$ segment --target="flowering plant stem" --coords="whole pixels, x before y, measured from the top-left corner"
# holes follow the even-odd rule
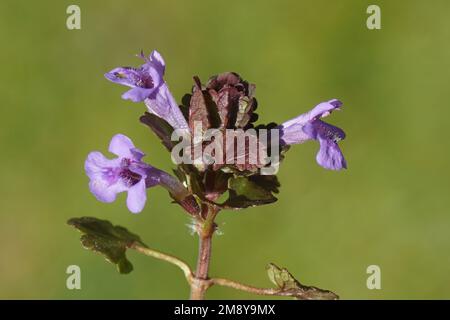
[[[190,298],[193,300],[203,300],[206,291],[210,285],[204,285],[206,284],[204,280],[208,280],[208,273],[211,256],[212,237],[216,229],[216,225],[214,221],[216,216],[219,211],[218,207],[209,204],[204,206],[203,211],[207,217],[202,221],[200,221],[198,233],[199,237],[199,249],[197,267],[194,280],[191,284],[191,291]]]
[[[214,221],[216,216],[220,209],[218,207],[208,204],[203,211],[206,217],[199,222],[199,252],[196,272],[194,273],[189,265],[182,260],[176,257],[150,248],[139,242],[132,243],[129,248],[151,257],[168,262],[180,268],[183,272],[187,281],[191,287],[190,300],[203,300],[206,292],[211,286],[216,285],[232,288],[237,290],[259,295],[280,296],[294,297],[293,291],[276,288],[259,288],[244,284],[233,280],[222,278],[209,278],[208,273],[211,255],[211,247],[212,237],[217,227]],[[296,291],[295,298],[300,299],[333,299],[338,297],[334,293],[314,287],[303,286],[303,292]]]
[[[183,272],[187,281],[191,287],[191,299],[203,299],[206,291],[209,288],[213,285],[217,285],[232,288],[237,290],[259,295],[282,296],[292,296],[292,292],[271,288],[260,288],[244,284],[233,280],[222,278],[216,278],[200,279],[196,277],[187,263],[178,258],[144,246],[138,243],[134,243],[129,247],[143,254],[161,260],[168,262],[180,268]],[[317,293],[317,296],[313,296],[308,291],[302,296],[296,296],[300,299],[309,299],[320,298],[320,293]]]

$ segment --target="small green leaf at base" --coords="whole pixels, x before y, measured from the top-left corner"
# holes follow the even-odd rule
[[[92,217],[82,217],[78,218],[71,218],[67,223],[77,229],[82,233],[81,242],[84,248],[100,253],[106,258],[106,260],[116,265],[119,273],[124,274],[130,273],[133,269],[132,265],[126,257],[126,249],[136,243],[144,245],[141,240],[140,237],[130,232],[126,228],[119,226],[115,226],[110,222],[106,220],[102,220]]]
[[[230,208],[239,209],[267,204],[277,201],[277,198],[272,193],[273,190],[266,186],[264,178],[255,180],[253,177],[236,177],[228,179],[229,198],[223,205]]]
[[[285,295],[293,297],[297,299],[306,300],[335,300],[339,299],[338,295],[330,291],[317,288],[317,287],[303,285],[292,276],[287,269],[279,267],[272,263],[269,263],[266,268],[270,281],[277,286],[281,293]]]

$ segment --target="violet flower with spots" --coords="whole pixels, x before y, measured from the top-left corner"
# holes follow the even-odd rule
[[[122,95],[123,99],[130,100],[134,102],[144,102],[149,112],[154,114],[168,122],[174,129],[187,129],[188,125],[180,109],[163,78],[165,71],[165,63],[161,55],[155,50],[146,58],[142,51],[138,56],[144,60],[144,64],[138,68],[130,67],[118,67],[105,74],[105,77],[112,82],[127,86],[132,88]]]
[[[328,101],[320,103],[310,111],[284,123],[280,127],[280,135],[281,143],[287,145],[300,144],[312,139],[319,141],[320,147],[316,157],[318,164],[327,169],[334,170],[340,170],[347,167],[346,161],[337,143],[339,141],[345,138],[345,134],[343,130],[337,127],[331,125],[319,119],[330,115],[332,111],[339,110],[343,103],[336,99]]]
[[[114,159],[108,159],[101,153],[97,151],[91,152],[88,156],[85,162],[85,169],[86,173],[90,179],[89,187],[91,191],[99,201],[109,203],[115,201],[117,194],[125,191],[128,193],[127,200],[127,207],[133,213],[138,213],[143,210],[147,198],[146,189],[157,185],[162,185],[175,197],[182,199],[187,195],[187,191],[179,181],[170,175],[163,171],[146,164],[142,160],[144,153],[135,147],[132,141],[127,136],[120,134],[116,134],[112,139],[109,146],[109,151],[118,157]]]

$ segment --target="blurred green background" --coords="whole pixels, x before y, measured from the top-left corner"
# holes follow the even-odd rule
[[[147,154],[146,161],[168,171],[172,166],[168,152],[138,119],[145,107],[119,98],[126,88],[106,81],[102,74],[116,66],[140,64],[134,56],[142,48],[147,53],[156,48],[163,54],[167,65],[166,79],[177,100],[191,88],[193,74],[205,81],[210,75],[233,70],[257,85],[260,122],[283,121],[302,113],[322,101],[337,97],[344,102],[344,111],[335,113],[326,120],[346,130],[347,138],[341,145],[350,169],[336,173],[322,169],[314,162],[318,144],[312,142],[292,148],[278,173],[282,186],[278,203],[240,212],[222,212],[218,218],[223,235],[214,238],[211,274],[261,286],[270,286],[264,268],[269,261],[286,267],[304,283],[333,290],[344,299],[367,299],[450,298],[450,227],[449,200],[450,182],[448,132],[450,112],[448,98],[450,67],[450,5],[448,1],[234,1],[0,1],[0,56],[2,63],[0,125],[1,156],[0,161],[0,298],[124,299],[188,298],[189,289],[180,271],[169,264],[132,252],[128,254],[136,269],[130,275],[121,275],[100,256],[81,248],[78,233],[65,224],[69,217],[89,215],[110,220],[137,233],[152,247],[179,256],[194,265],[198,240],[187,231],[189,220],[177,205],[173,205],[164,189],[150,189],[146,208],[139,216],[127,212],[123,193],[114,204],[99,203],[89,192],[83,166],[86,155],[95,149],[106,153],[110,138],[117,133],[127,134]],[[82,267],[82,290],[66,290],[66,268],[73,263]],[[66,30],[66,8],[70,3],[81,6],[82,30]],[[382,14],[382,29],[373,31],[366,29],[367,5],[379,4]],[[381,266],[382,290],[366,289],[366,267],[373,264]],[[208,293],[208,299],[262,298],[214,286]]]

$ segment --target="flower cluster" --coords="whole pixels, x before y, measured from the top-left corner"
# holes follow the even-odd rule
[[[212,77],[204,87],[196,76],[192,92],[183,98],[182,105],[178,105],[164,80],[165,63],[162,57],[157,51],[153,51],[148,58],[142,52],[139,56],[144,62],[139,68],[123,67],[116,68],[105,74],[106,79],[131,88],[122,95],[123,99],[144,103],[148,111],[140,120],[149,126],[170,151],[176,144],[170,139],[174,130],[182,130],[193,135],[194,123],[201,123],[205,129],[213,128],[219,130],[233,129],[246,130],[263,127],[279,130],[277,145],[283,154],[289,145],[298,144],[311,140],[318,140],[320,147],[316,159],[319,165],[327,169],[338,170],[348,167],[337,142],[345,138],[345,133],[341,129],[320,120],[341,108],[342,103],[335,99],[319,104],[310,111],[279,125],[272,123],[265,126],[255,126],[257,102],[254,96],[255,86],[243,80],[235,73],[225,73]],[[90,189],[97,199],[104,202],[113,202],[118,193],[127,191],[127,207],[133,214],[143,210],[147,197],[146,193],[148,188],[159,185],[167,189],[172,198],[192,215],[201,215],[202,202],[211,202],[220,207],[237,209],[269,203],[277,200],[272,194],[278,192],[279,183],[275,176],[264,176],[261,172],[261,165],[209,165],[197,166],[189,164],[178,164],[175,177],[144,162],[144,153],[134,146],[130,138],[118,133],[111,140],[109,151],[118,157],[110,160],[97,151],[89,153],[85,163],[85,169],[90,181]],[[228,190],[229,198],[223,203],[214,202]]]

